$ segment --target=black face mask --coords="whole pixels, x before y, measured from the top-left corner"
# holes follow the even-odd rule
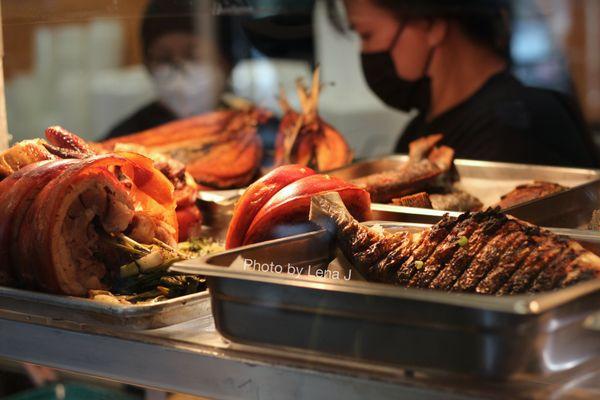
[[[361,60],[363,73],[370,88],[382,101],[391,107],[407,112],[415,108],[422,113],[426,112],[430,107],[431,85],[430,78],[426,75],[431,59],[433,48],[430,52],[422,77],[414,81],[407,80],[398,76],[393,59],[390,53],[395,46],[403,30],[405,25],[400,26],[390,47],[385,51],[369,53],[361,53]]]

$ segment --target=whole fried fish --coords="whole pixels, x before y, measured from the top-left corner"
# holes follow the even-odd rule
[[[404,231],[391,233],[380,228],[363,226],[350,215],[335,192],[312,197],[310,220],[334,233],[339,247],[347,258],[367,280],[411,287],[486,294],[514,294],[545,291],[569,286],[579,282],[600,277],[600,258],[577,243],[525,222],[508,216],[494,209],[473,213],[468,212],[456,217],[445,216],[442,220],[428,228],[419,232]]]

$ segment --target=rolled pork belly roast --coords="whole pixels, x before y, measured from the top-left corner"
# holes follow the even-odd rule
[[[196,205],[197,194],[199,189],[193,178],[186,170],[186,165],[163,154],[155,152],[141,145],[116,143],[110,151],[101,144],[86,141],[77,135],[60,126],[50,126],[45,131],[46,140],[42,139],[26,140],[15,144],[10,148],[0,153],[0,181],[21,168],[33,163],[43,160],[72,159],[83,159],[101,154],[136,153],[153,160],[155,168],[162,172],[173,185],[179,223],[179,241],[184,241],[199,235],[202,222],[202,215]]]
[[[51,180],[55,178],[69,166],[78,161],[75,160],[57,160],[53,161],[42,161],[28,165],[10,175],[0,183],[0,283],[10,285],[15,283],[16,267],[11,261],[11,252],[17,247],[10,244],[19,241],[18,233],[19,228],[23,223],[27,211],[43,187]]]
[[[152,160],[135,153],[121,153],[90,156],[84,159],[55,160],[38,162],[21,169],[0,182],[0,273],[5,283],[12,281],[25,287],[55,293],[82,296],[93,290],[109,289],[119,273],[119,266],[129,261],[129,254],[120,250],[118,239],[122,233],[142,244],[151,244],[159,241],[175,246],[178,230],[172,184],[153,164]]]

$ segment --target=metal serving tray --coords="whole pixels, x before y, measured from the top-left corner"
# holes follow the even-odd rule
[[[595,180],[590,182],[580,185],[570,190],[554,194],[535,201],[524,203],[508,209],[507,212],[514,216],[525,220],[532,221],[540,225],[546,226],[579,229],[586,229],[592,217],[593,211],[600,209],[600,180]]]
[[[116,328],[128,330],[140,330],[155,329],[173,325],[210,314],[210,297],[207,291],[148,304],[121,305],[105,303],[83,298],[55,295],[4,287],[0,287],[0,318],[4,317],[44,324],[54,321],[59,321],[80,328],[87,326],[99,326]]]
[[[197,204],[201,211],[203,216],[203,233],[207,236],[217,240],[223,240],[225,239],[229,223],[232,217],[235,204],[245,189],[245,188],[240,189],[222,190],[201,190],[198,195]]]
[[[456,186],[475,196],[481,200],[485,207],[490,206],[498,202],[501,196],[509,192],[519,185],[531,182],[535,180],[553,182],[572,188],[591,182],[600,178],[600,171],[589,169],[584,169],[531,165],[457,159],[455,165],[461,179]],[[381,220],[423,223],[436,223],[447,211],[407,207],[385,204],[374,203],[372,207],[373,219]],[[369,159],[329,172],[329,174],[348,180],[396,168],[408,160],[407,155],[395,155],[376,159]],[[533,223],[546,226],[537,212],[537,205],[542,200],[535,200],[527,203],[528,207],[519,212],[519,217]],[[563,227],[574,227],[565,225],[551,225]],[[508,210],[512,214],[513,209]]]
[[[404,368],[428,371],[441,371],[501,378],[520,372],[545,373],[569,369],[595,358],[600,352],[600,333],[584,327],[584,323],[600,306],[600,279],[551,293],[499,297],[404,288],[356,280],[328,279],[304,275],[290,275],[290,271],[279,273],[254,271],[250,268],[228,268],[244,259],[263,264],[289,266],[314,270],[328,266],[329,271],[344,269],[348,263],[335,251],[327,231],[321,230],[244,247],[199,259],[178,263],[171,269],[181,272],[207,275],[216,327],[225,338],[235,342],[299,349],[363,361],[388,364]],[[574,231],[575,238],[594,251],[600,251],[600,237]],[[387,229],[422,229],[423,225],[412,224],[380,223]]]

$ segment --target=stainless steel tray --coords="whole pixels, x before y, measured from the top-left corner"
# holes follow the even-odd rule
[[[198,195],[197,204],[201,211],[203,216],[203,234],[217,240],[223,240],[225,239],[229,223],[232,217],[235,204],[245,189],[245,188],[240,189],[222,190],[201,190]]]
[[[521,204],[506,210],[513,216],[545,226],[578,229],[587,229],[588,224],[591,220],[593,211],[600,209],[600,180],[596,180],[580,185],[570,190],[554,194],[538,200]]]
[[[317,269],[329,266],[330,271],[344,267],[345,260],[336,253],[328,234],[322,230],[244,247],[199,259],[179,263],[172,268],[180,272],[207,275],[216,327],[225,338],[235,342],[299,349],[370,362],[389,364],[405,368],[429,371],[442,371],[501,378],[520,372],[543,373],[565,370],[594,359],[600,352],[600,332],[584,328],[584,321],[600,308],[600,279],[552,293],[499,297],[409,289],[355,280],[327,279],[311,276],[227,268],[239,257],[265,264]],[[600,237],[574,231],[577,239],[589,248],[600,251]],[[380,223],[387,229],[421,229],[423,225]]]
[[[572,188],[591,182],[600,178],[600,171],[597,170],[531,165],[457,159],[455,164],[460,177],[460,181],[457,186],[480,199],[485,207],[492,205],[498,202],[501,196],[509,192],[519,185],[537,180],[554,182]],[[376,203],[372,205],[373,219],[381,220],[423,223],[436,223],[447,211],[432,210]],[[363,161],[329,172],[329,174],[348,180],[396,168],[409,159],[406,155],[394,155],[377,159],[371,159]],[[541,199],[527,203],[528,207],[517,215],[530,222],[545,226],[545,219],[539,219],[537,212],[537,206]],[[575,226],[562,224],[550,226],[571,227]]]
[[[4,317],[31,322],[46,324],[53,321],[59,321],[71,325],[75,328],[80,328],[86,326],[99,326],[130,330],[140,330],[155,329],[173,325],[210,314],[210,297],[207,291],[149,304],[129,305],[114,305],[83,298],[55,295],[4,287],[0,287],[0,318]]]

